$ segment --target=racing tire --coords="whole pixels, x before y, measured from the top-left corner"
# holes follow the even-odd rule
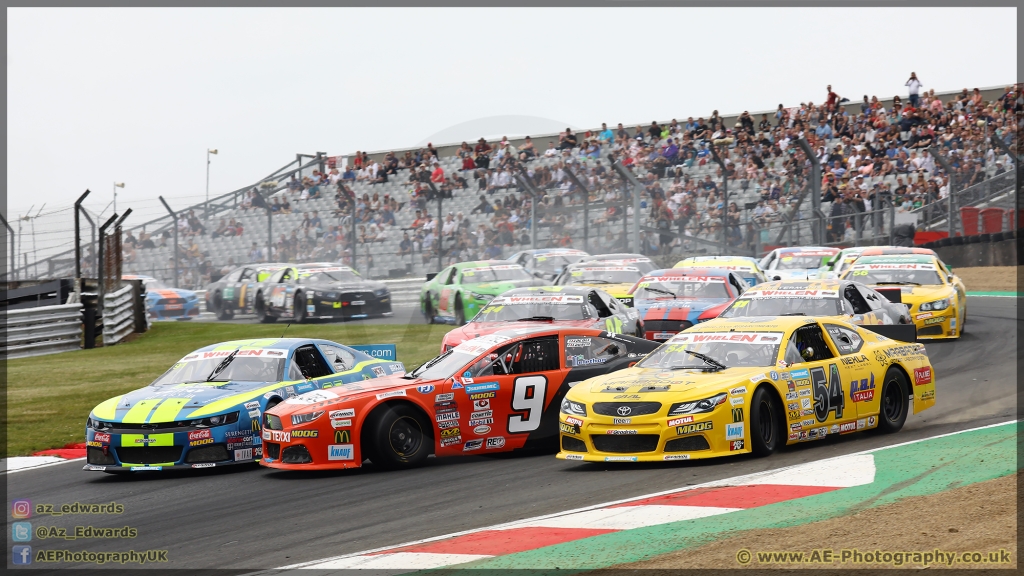
[[[300,324],[307,320],[306,301],[306,296],[300,292],[294,297],[294,316],[293,321]]]
[[[636,338],[645,339],[645,330],[642,324],[637,320],[636,329],[634,334]]]
[[[967,316],[967,312],[965,307],[963,315],[960,321],[960,326],[958,332],[958,337],[962,336],[965,332]]]
[[[768,456],[777,451],[786,443],[784,412],[778,399],[770,393],[768,387],[762,385],[754,392],[750,406],[749,422],[750,426],[749,435],[751,444],[750,448],[754,455],[760,457]]]
[[[902,371],[896,368],[890,367],[886,372],[884,382],[881,389],[881,396],[877,430],[881,433],[894,433],[899,431],[903,426],[908,415],[910,389],[907,380]]]
[[[435,316],[432,304],[430,300],[429,293],[423,303],[424,314],[427,320],[427,324],[435,324]]]
[[[256,295],[254,306],[254,310],[258,320],[261,323],[272,323],[276,321],[276,317],[269,315],[262,297],[262,293]]]
[[[433,450],[432,424],[417,409],[405,404],[385,404],[372,412],[362,429],[362,454],[378,467],[390,470],[416,467],[422,464]]]
[[[213,310],[210,310],[216,314],[217,320],[230,320],[234,315],[232,311],[227,309],[223,300],[222,295],[219,291],[214,294],[213,301]]]
[[[454,307],[455,305],[455,310],[454,314],[456,326],[461,326],[466,323],[465,316],[464,308],[460,297],[456,297]]]

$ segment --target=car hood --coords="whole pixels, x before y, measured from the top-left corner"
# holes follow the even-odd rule
[[[635,300],[634,307],[642,314],[647,314],[648,310],[656,313],[660,311],[667,313],[672,310],[686,309],[692,312],[702,312],[713,307],[728,303],[731,299],[709,298],[701,298],[697,299],[691,298],[681,298],[677,299],[651,299]]]
[[[92,412],[94,418],[105,421],[124,423],[144,423],[173,422],[184,419],[217,415],[246,402],[254,400],[266,393],[285,386],[281,383],[255,382],[202,382],[195,383],[149,386],[107,400],[95,407]],[[302,386],[302,382],[290,384]]]
[[[483,294],[493,295],[497,295],[511,289],[535,285],[537,281],[530,279],[522,279],[524,280],[497,282],[475,283],[464,283],[463,285],[467,290]]]
[[[591,319],[544,321],[502,322],[472,322],[449,332],[444,336],[444,345],[455,346],[470,339],[515,327],[517,328],[571,327],[588,328],[601,320],[593,318]]]
[[[955,292],[952,287],[945,285],[936,285],[932,286],[899,286],[903,303],[912,306],[952,296]],[[877,286],[871,286],[876,289],[890,289],[896,287],[892,285],[887,285]]]
[[[609,294],[617,298],[621,298],[632,297],[629,293],[635,283],[609,284],[595,284],[577,283],[572,286],[586,286],[600,289]]]
[[[305,412],[315,408],[329,409],[359,397],[376,395],[394,391],[396,396],[405,396],[408,387],[429,384],[439,385],[441,381],[435,380],[409,379],[395,375],[390,375],[372,379],[338,385],[326,390],[315,390],[287,399],[266,412],[281,417],[300,412]]]
[[[792,269],[788,270],[771,270],[766,273],[770,279],[777,276],[782,280],[786,281],[797,280],[816,280],[823,277],[822,273],[817,269]]]
[[[384,288],[384,284],[376,282],[364,282],[341,281],[337,282],[308,284],[308,288],[319,290],[336,291],[344,292],[347,291],[375,291]]]
[[[736,395],[744,395],[762,381],[768,379],[773,369],[768,367],[739,367],[713,372],[703,372],[695,370],[666,370],[634,367],[590,379],[570,389],[566,397],[573,400],[587,403],[622,400],[621,396],[628,395],[628,401],[660,401],[666,409],[669,403],[683,401],[699,400],[723,392],[733,390]],[[741,391],[736,388],[747,388]]]

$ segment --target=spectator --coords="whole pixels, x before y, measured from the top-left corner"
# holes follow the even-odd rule
[[[263,252],[258,246],[256,242],[253,242],[250,249],[249,254],[249,262],[254,263],[263,262]]]
[[[433,170],[430,177],[430,181],[436,184],[442,184],[445,180],[444,172],[442,168],[439,164],[435,162]]]
[[[909,98],[910,107],[917,108],[919,97],[919,92],[922,84],[916,75],[916,72],[912,72],[909,78],[905,84],[908,88]]]
[[[413,244],[409,236],[408,232],[403,232],[403,238],[399,246],[399,255],[402,256],[411,255],[413,251]]]

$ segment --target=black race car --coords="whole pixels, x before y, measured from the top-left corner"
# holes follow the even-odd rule
[[[206,288],[205,299],[207,311],[215,314],[219,320],[227,320],[232,318],[235,313],[244,314],[253,313],[258,284],[264,281],[275,272],[289,265],[285,263],[261,263],[241,266],[233,270],[215,282],[210,283]]]
[[[259,320],[265,323],[273,322],[278,318],[286,318],[298,323],[310,318],[333,319],[355,319],[376,316],[390,316],[392,312],[390,291],[384,283],[363,279],[356,270],[346,266],[326,266],[316,264],[290,266],[276,272],[257,288],[255,311]]]

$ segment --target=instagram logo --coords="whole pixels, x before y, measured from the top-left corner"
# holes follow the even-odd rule
[[[26,519],[31,517],[32,508],[30,500],[15,500],[12,504],[12,517],[17,518]]]

